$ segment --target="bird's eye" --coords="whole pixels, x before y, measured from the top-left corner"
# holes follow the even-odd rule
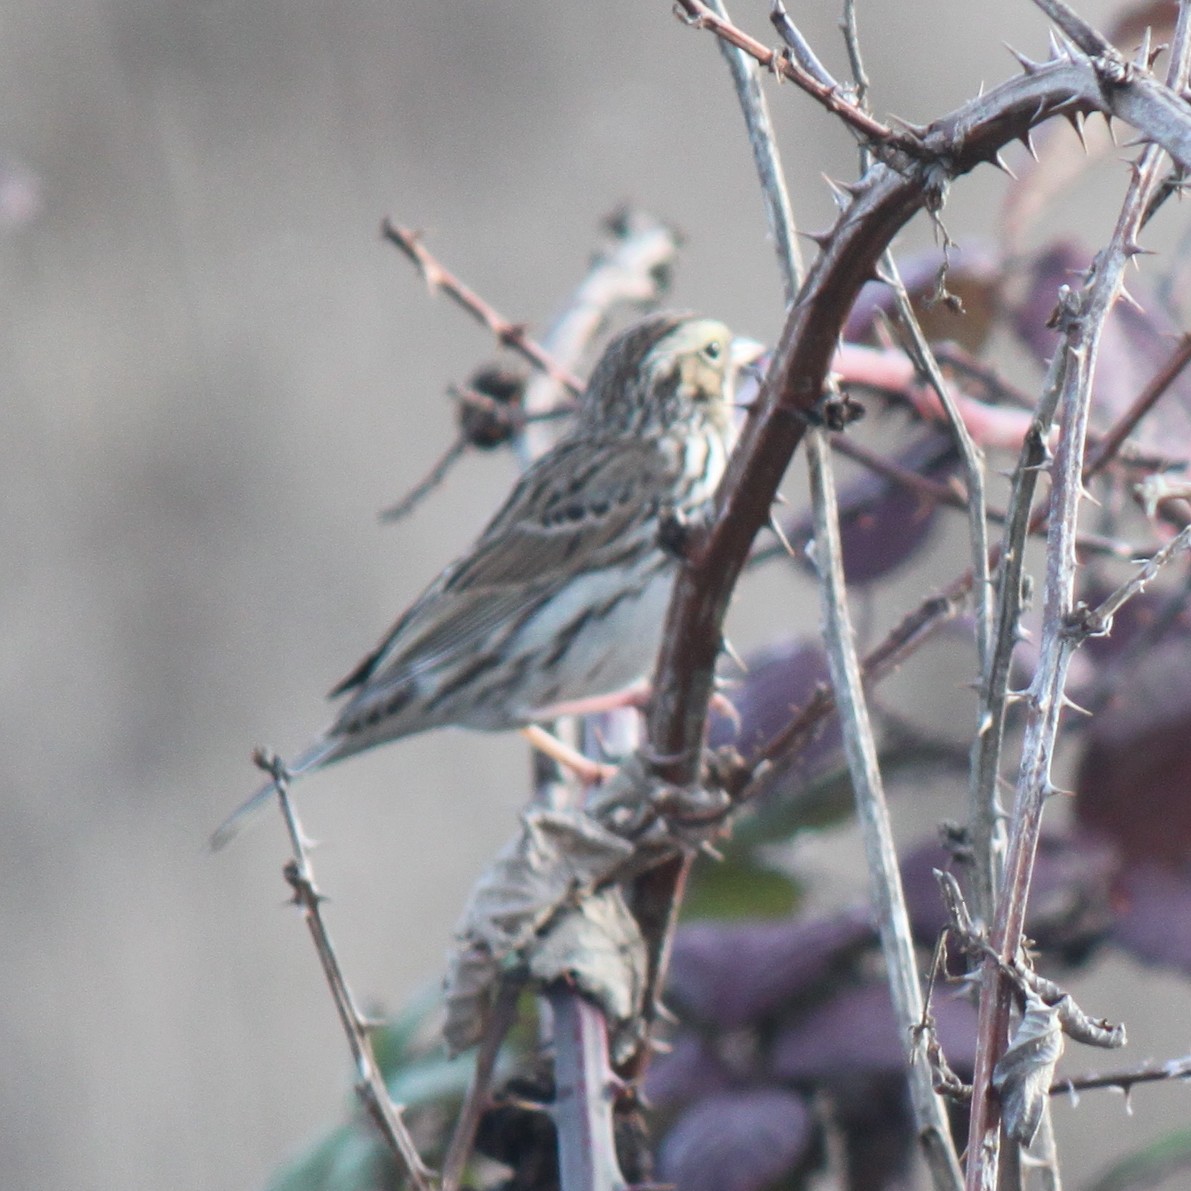
[[[714,362],[719,360],[723,351],[723,347],[719,340],[709,342],[703,349],[703,354],[709,361]]]

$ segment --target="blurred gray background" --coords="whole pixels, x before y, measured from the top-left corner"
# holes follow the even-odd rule
[[[286,842],[273,815],[221,856],[205,852],[206,834],[255,784],[248,753],[260,741],[291,753],[324,723],[322,696],[492,512],[514,473],[508,458],[468,458],[412,521],[382,528],[374,515],[424,474],[454,432],[445,390],[493,352],[489,339],[444,300],[430,300],[407,262],[377,237],[382,215],[424,229],[439,257],[507,314],[541,326],[582,272],[601,218],[626,198],[677,224],[688,237],[672,300],[768,340],[780,324],[780,293],[733,97],[711,38],[681,28],[664,0],[308,4],[307,0],[111,0],[103,5],[11,0],[0,14],[0,498],[0,872],[0,1186],[7,1188],[251,1188],[345,1112],[348,1059],[310,944],[280,880]],[[342,957],[361,999],[391,1008],[439,978],[451,928],[472,878],[511,829],[526,786],[521,741],[444,732],[402,743],[309,780],[300,799]],[[1030,6],[929,2],[859,6],[877,112],[925,120],[1014,70],[1001,39],[1041,55],[1045,27]],[[824,227],[832,207],[819,173],[853,175],[850,139],[793,88],[771,88],[802,225]],[[961,243],[993,220],[1002,183],[988,171],[955,191],[948,228]],[[810,2],[794,13],[832,67],[843,72],[835,3]],[[1067,1156],[1086,1170],[1127,1144],[1133,1124],[1114,1103],[1107,1127]],[[745,627],[753,641],[814,621],[814,610],[790,608],[788,621]],[[767,3],[754,0],[735,15],[768,43]],[[923,225],[905,243],[931,242]]]

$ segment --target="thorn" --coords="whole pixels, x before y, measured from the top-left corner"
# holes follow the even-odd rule
[[[1140,313],[1144,314],[1145,310],[1135,297],[1130,293],[1124,285],[1120,285],[1118,292],[1118,296]]]
[[[896,124],[920,140],[924,140],[930,130],[930,125],[925,125],[915,124],[896,115],[891,114],[888,118],[890,122]]]
[[[1085,118],[1083,113],[1079,110],[1064,114],[1065,115],[1079,139],[1085,153],[1085,155],[1088,151],[1084,130]]]
[[[1070,60],[1071,56],[1066,42],[1057,34],[1055,30],[1051,29],[1048,36],[1050,52],[1050,61],[1057,61]]]
[[[1088,717],[1093,715],[1092,711],[1078,704],[1067,695],[1063,694],[1061,698],[1062,706],[1070,709],[1078,714]]]
[[[1115,130],[1112,122],[1113,118],[1111,113],[1100,109],[1098,109],[1105,122],[1106,127],[1114,146],[1117,146],[1117,142]]]
[[[853,194],[842,182],[837,182],[834,178],[823,174],[823,181],[827,182],[828,188],[838,210],[847,211],[849,206],[852,206]]]
[[[1148,70],[1154,55],[1151,50],[1152,36],[1152,29],[1148,25],[1144,30],[1134,63],[1139,68]]]
[[[1027,128],[1018,139],[1019,139],[1028,153],[1035,162],[1039,161],[1038,156],[1032,137],[1032,130]]]
[[[801,238],[809,240],[822,249],[830,242],[832,235],[832,231],[822,232],[817,233],[800,230],[797,233]]]
[[[992,157],[991,162],[995,167],[1001,170],[1009,176],[1012,180],[1017,181],[1018,177],[1005,161],[999,151]]]
[[[749,671],[748,665],[735,649],[727,638],[723,637],[721,640],[721,649],[729,658],[734,664],[738,666],[742,673],[747,674]]]
[[[672,1025],[678,1025],[681,1019],[675,1013],[668,1009],[666,1005],[659,997],[654,1000],[653,1012],[657,1019]],[[654,1045],[657,1039],[651,1039],[650,1046]]]
[[[1012,56],[1016,59],[1024,73],[1031,76],[1039,71],[1043,64],[1033,60],[1017,50],[1006,42],[1001,42]]]
[[[771,530],[777,538],[784,550],[791,559],[798,561],[798,557],[787,536],[783,527],[774,512],[771,510],[769,516],[769,526]]]

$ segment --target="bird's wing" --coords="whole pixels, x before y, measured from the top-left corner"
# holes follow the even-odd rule
[[[472,651],[501,626],[525,611],[528,604],[550,595],[573,576],[615,564],[629,545],[633,523],[656,514],[656,493],[667,490],[679,460],[654,443],[629,440],[607,450],[594,449],[590,440],[569,440],[558,447],[525,474],[506,503],[481,536],[474,548],[440,575],[357,668],[332,691],[333,697],[363,686],[396,687],[424,672]]]

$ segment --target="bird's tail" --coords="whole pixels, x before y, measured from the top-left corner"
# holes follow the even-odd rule
[[[217,851],[226,846],[245,824],[267,805],[276,792],[276,783],[271,779],[263,785],[225,819],[212,834],[209,842],[212,850]],[[299,777],[335,759],[337,755],[337,746],[334,738],[322,738],[301,754],[294,762],[285,764],[287,773],[290,777]]]

